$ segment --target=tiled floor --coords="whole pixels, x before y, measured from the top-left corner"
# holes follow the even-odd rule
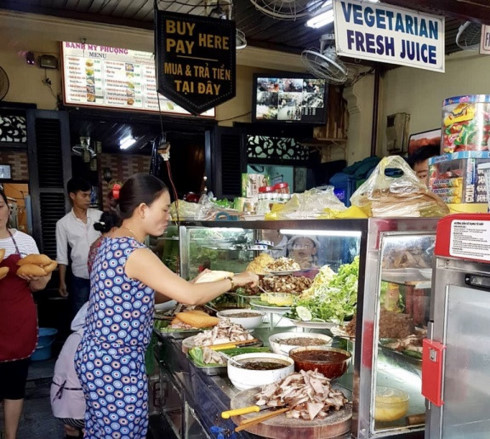
[[[50,388],[54,369],[55,359],[31,362],[26,389],[26,395],[23,412],[20,423],[17,439],[65,439],[64,430],[62,424],[52,415],[49,396]],[[165,428],[161,423],[158,416],[150,418],[150,425],[151,433],[148,434],[147,439],[168,439],[170,436],[166,433]],[[3,407],[0,403],[0,439],[2,436],[1,432],[3,429]]]
[[[24,401],[24,407],[22,416],[20,421],[17,439],[61,439],[65,438],[62,424],[52,416],[49,398],[50,385],[52,378],[55,360],[50,360],[40,361],[31,363],[29,370],[28,380],[26,386],[26,397]],[[0,412],[0,424],[3,428],[3,406]]]

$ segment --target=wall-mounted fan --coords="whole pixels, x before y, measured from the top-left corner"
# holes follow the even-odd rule
[[[273,18],[283,20],[292,20],[312,14],[324,4],[326,0],[250,0],[251,3],[261,12]]]
[[[0,66],[0,101],[4,99],[4,98],[7,94],[9,89],[9,79],[7,74],[4,69]]]
[[[318,78],[324,79],[331,84],[344,84],[348,79],[348,70],[344,63],[338,58],[334,45],[332,44],[335,40],[334,34],[324,34],[320,40],[320,50],[308,49],[302,50],[301,59],[308,71]]]
[[[481,24],[475,22],[467,21],[460,26],[456,38],[456,44],[463,50],[478,50],[480,46],[481,32]]]

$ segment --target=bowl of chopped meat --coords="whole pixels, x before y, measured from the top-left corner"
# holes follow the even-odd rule
[[[291,350],[298,347],[312,346],[319,347],[326,347],[330,345],[333,339],[327,335],[316,333],[285,332],[286,333],[279,333],[269,336],[269,344],[274,353],[288,355]]]
[[[292,349],[289,353],[289,355],[294,361],[296,371],[303,370],[307,371],[316,369],[327,377],[331,379],[340,377],[346,372],[350,362],[351,354],[347,351],[339,348],[327,347],[307,346]]]
[[[238,324],[247,329],[253,329],[258,327],[262,323],[265,313],[261,311],[248,309],[229,309],[217,312],[217,317],[221,319],[229,319],[233,323]]]

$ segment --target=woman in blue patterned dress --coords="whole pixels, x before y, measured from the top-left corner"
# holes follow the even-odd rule
[[[169,191],[162,181],[148,174],[135,174],[120,189],[119,206],[122,223],[121,227],[104,238],[95,258],[91,274],[91,289],[85,332],[75,358],[75,364],[82,386],[87,404],[85,419],[85,438],[93,439],[146,438],[148,423],[147,379],[145,373],[144,354],[151,337],[155,292],[159,301],[173,300],[190,305],[206,303],[234,286],[257,285],[258,279],[254,273],[246,272],[219,281],[197,284],[185,281],[170,270],[142,243],[147,235],[160,236],[168,224],[170,201]]]

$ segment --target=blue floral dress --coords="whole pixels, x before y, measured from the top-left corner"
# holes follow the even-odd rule
[[[91,290],[85,332],[75,357],[75,366],[83,388],[87,406],[85,417],[85,438],[94,439],[145,439],[148,426],[148,396],[144,357],[151,336],[154,305],[154,291],[139,281],[126,276],[124,270],[127,259],[133,251],[146,246],[133,238],[123,237],[119,238],[105,238],[98,250],[91,273]]]

